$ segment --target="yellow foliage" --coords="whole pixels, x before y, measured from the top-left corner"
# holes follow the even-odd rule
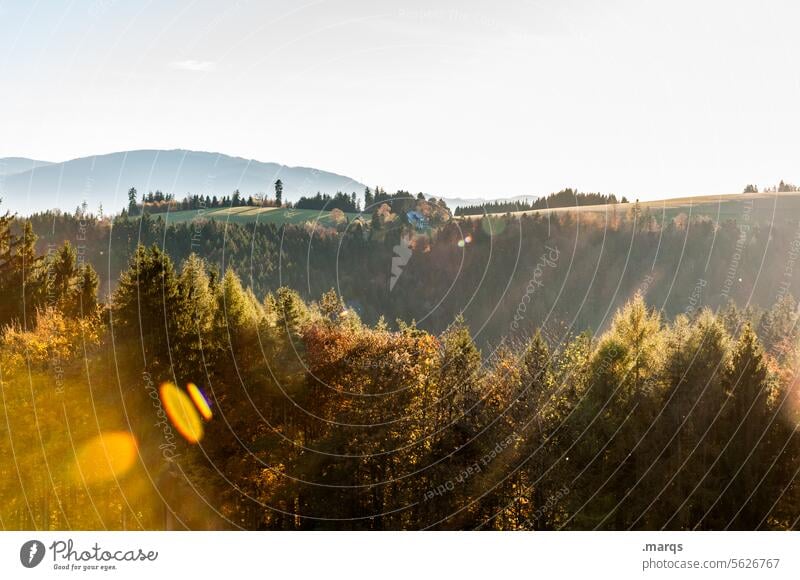
[[[86,346],[99,344],[100,330],[97,319],[89,317],[85,318],[68,318],[55,309],[48,308],[37,312],[35,323],[33,329],[22,329],[18,323],[5,328],[0,339],[0,360],[6,368],[14,368],[24,363],[35,365],[51,364],[55,361],[63,363],[71,359]]]

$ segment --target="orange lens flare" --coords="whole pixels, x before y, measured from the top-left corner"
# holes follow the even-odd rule
[[[194,383],[187,383],[187,389],[193,403],[194,403],[204,420],[209,421],[213,415],[210,406],[202,392]]]
[[[73,478],[76,482],[97,483],[113,480],[123,475],[131,469],[136,461],[138,453],[138,448],[135,438],[130,433],[123,431],[109,431],[101,434],[84,443],[77,452],[74,465]]]
[[[190,443],[197,443],[202,439],[204,431],[202,421],[189,396],[174,384],[170,382],[164,382],[160,388],[160,396],[165,410],[171,422],[178,432]]]

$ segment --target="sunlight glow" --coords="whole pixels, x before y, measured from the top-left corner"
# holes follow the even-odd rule
[[[131,469],[135,462],[138,454],[138,448],[136,440],[130,433],[123,431],[110,431],[99,435],[84,443],[77,453],[74,468],[73,478],[78,482],[95,483],[110,481],[123,475]]]

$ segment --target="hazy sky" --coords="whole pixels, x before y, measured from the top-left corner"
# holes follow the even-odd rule
[[[793,1],[531,1],[525,2],[425,1],[139,1],[117,0],[58,1],[0,0],[0,156],[23,156],[56,161],[92,154],[138,148],[190,148],[334,171],[371,184],[448,196],[483,197],[546,193],[567,186],[650,199],[666,196],[740,191],[748,183],[800,182],[800,3]]]

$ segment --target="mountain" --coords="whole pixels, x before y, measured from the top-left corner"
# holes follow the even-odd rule
[[[24,172],[39,167],[53,164],[50,162],[18,157],[8,157],[6,158],[0,158],[0,178],[13,174]]]
[[[0,196],[3,200],[2,209],[25,214],[56,208],[71,212],[85,200],[91,210],[96,210],[101,202],[106,213],[115,213],[127,205],[127,191],[134,186],[140,193],[158,190],[173,194],[179,199],[188,194],[227,196],[237,189],[245,196],[258,193],[274,194],[273,183],[280,178],[283,184],[284,200],[292,201],[306,194],[363,191],[365,186],[351,178],[313,168],[285,166],[216,153],[181,150],[135,150],[80,158],[58,163],[50,163],[14,158],[0,160],[9,170],[0,177]]]

